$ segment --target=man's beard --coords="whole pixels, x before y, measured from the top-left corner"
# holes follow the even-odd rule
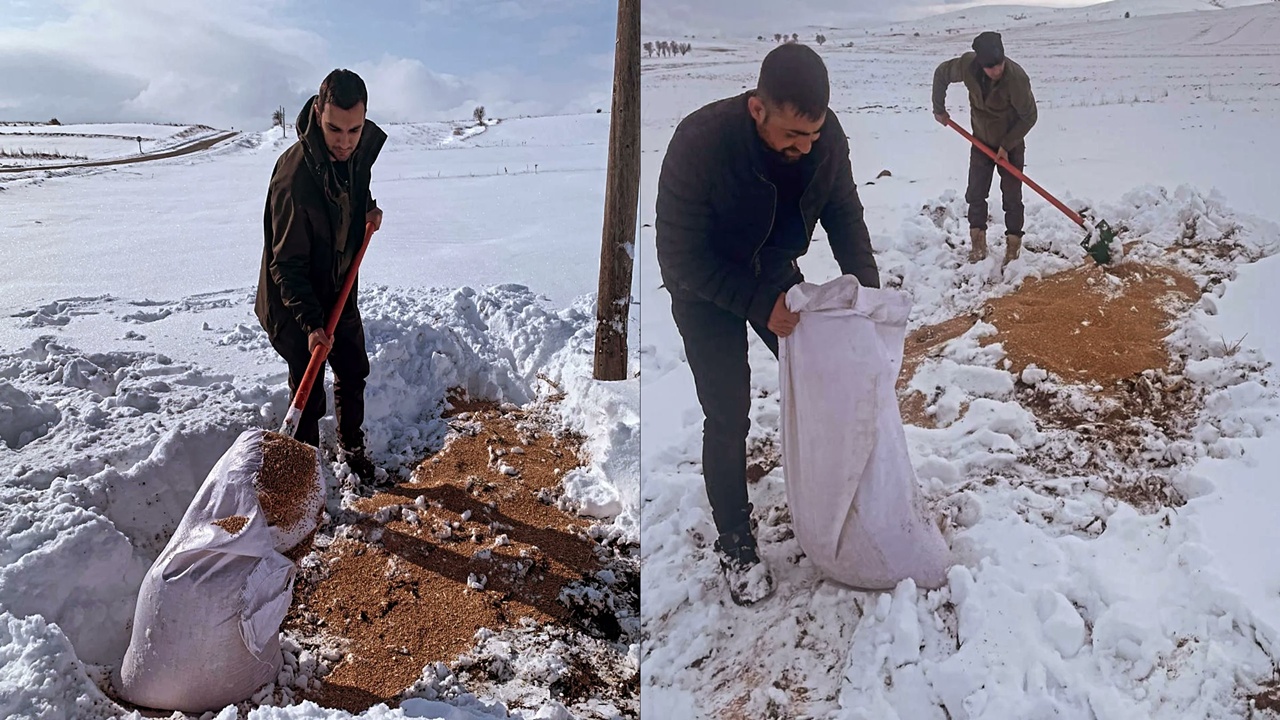
[[[781,151],[775,150],[766,145],[765,150],[768,158],[776,164],[791,165],[798,164],[805,156],[797,151],[789,152],[785,150]]]

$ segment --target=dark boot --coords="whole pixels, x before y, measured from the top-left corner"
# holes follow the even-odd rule
[[[715,547],[733,602],[740,606],[749,606],[769,598],[776,589],[774,580],[766,563],[759,557],[757,544],[752,531],[752,526],[749,522],[732,531],[723,534],[715,541]]]
[[[340,451],[340,459],[345,462],[352,471],[365,483],[370,483],[374,482],[376,475],[375,467],[363,445],[353,446],[342,445]]]

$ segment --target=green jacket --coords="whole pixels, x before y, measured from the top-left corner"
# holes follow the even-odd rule
[[[1005,59],[1005,72],[999,81],[992,82],[976,62],[976,52],[967,52],[963,56],[942,62],[934,73],[932,101],[935,115],[946,113],[945,103],[948,86],[953,83],[963,83],[968,91],[971,108],[971,121],[973,133],[978,139],[994,148],[1003,147],[1010,152],[1022,144],[1027,133],[1037,122],[1037,109],[1029,78],[1023,68],[1012,60]]]
[[[373,122],[366,120],[358,146],[347,164],[349,183],[341,183],[333,166],[319,124],[314,121],[315,95],[303,107],[296,121],[300,139],[281,155],[272,174],[264,211],[264,247],[254,311],[270,337],[277,337],[286,325],[296,325],[306,334],[324,327],[345,276],[364,238],[364,216],[377,205],[369,193],[371,169],[388,136]],[[357,311],[355,285],[343,308],[343,315]]]

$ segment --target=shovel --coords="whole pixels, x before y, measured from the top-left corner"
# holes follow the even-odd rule
[[[999,158],[998,154],[948,117],[947,124],[963,136],[1000,166],[1007,170],[1065,214],[1074,222],[1088,232],[1081,244],[1089,255],[1099,264],[1106,264],[1111,261],[1112,253],[1111,244],[1118,234],[1104,219],[1092,224],[1080,214],[1072,210],[1026,176],[1010,163]],[[1098,237],[1094,240],[1095,231]]]
[[[291,438],[295,436],[302,412],[315,382],[329,354],[329,348],[323,345],[317,345],[313,351],[308,365],[295,393],[290,407],[285,417],[280,433]],[[345,303],[354,284],[359,267],[374,231],[374,224],[366,223],[365,236],[347,273],[344,282],[325,327],[327,337],[332,338],[341,315]]]

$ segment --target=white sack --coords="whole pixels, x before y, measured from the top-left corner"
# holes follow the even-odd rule
[[[792,288],[785,297],[788,307],[802,316],[794,332],[780,343],[783,466],[794,531],[802,550],[824,574],[841,583],[860,589],[890,589],[908,576],[925,589],[943,585],[951,556],[943,536],[923,507],[908,451],[895,388],[902,361],[910,298],[900,291],[860,287],[853,276],[842,276],[823,285],[803,283]]]
[[[131,642],[115,680],[123,700],[143,707],[199,713],[248,699],[255,691],[276,678],[283,662],[277,633],[291,603],[295,565],[282,554],[313,532],[324,495],[324,481],[316,454],[316,486],[305,502],[308,511],[290,528],[270,527],[253,484],[262,466],[262,429],[244,431],[209,473],[174,534],[145,577],[136,606]],[[234,535],[213,522],[237,516],[248,520]]]

